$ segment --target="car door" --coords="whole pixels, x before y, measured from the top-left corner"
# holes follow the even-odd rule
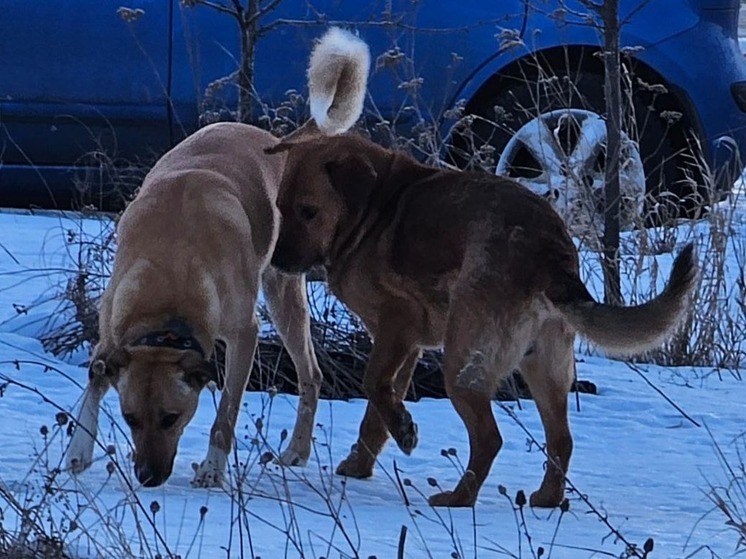
[[[356,29],[370,46],[373,64],[369,85],[374,108],[383,118],[399,121],[418,118],[426,113],[436,117],[452,103],[458,87],[487,57],[493,56],[499,47],[498,35],[503,28],[519,34],[523,31],[526,6],[523,0],[508,0],[492,4],[479,0],[448,2],[435,0],[281,0],[273,10],[262,18],[260,26],[271,26],[271,30],[258,38],[255,61],[255,90],[268,108],[275,108],[291,99],[290,91],[305,92],[308,57],[314,42],[330,24]],[[172,86],[175,135],[187,133],[196,126],[198,110],[213,111],[214,118],[229,118],[228,110],[235,109],[235,87],[230,80],[220,80],[237,70],[239,57],[239,36],[236,23],[230,15],[202,6],[181,6],[175,15],[173,31],[173,69]],[[305,108],[302,104],[289,118],[305,119]],[[411,108],[414,95],[418,95],[419,113]],[[423,87],[416,91],[417,78],[422,78]]]
[[[0,160],[4,166],[64,166],[86,162],[86,154],[95,153],[119,163],[128,164],[150,150],[160,152],[169,145],[168,111],[169,33],[171,3],[163,0],[132,0],[126,3],[130,11],[117,11],[123,3],[118,0],[31,2],[27,0],[3,0],[0,21]]]

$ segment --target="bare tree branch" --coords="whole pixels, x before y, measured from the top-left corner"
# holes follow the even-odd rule
[[[226,13],[236,18],[240,17],[237,12],[231,9],[226,5],[208,0],[196,0],[196,4],[205,6],[214,9],[219,12]]]
[[[622,27],[630,22],[632,18],[651,2],[650,0],[646,0],[641,2],[632,9],[625,19],[620,21],[620,27]]]
[[[244,8],[240,1],[241,0],[232,0],[236,13],[236,14],[239,18],[239,21],[243,21]]]
[[[257,11],[250,15],[247,21],[250,24],[256,22],[267,14],[273,11],[283,0],[271,0],[268,4],[263,7],[259,7],[257,4]]]
[[[592,10],[599,15],[603,15],[605,8],[605,2],[597,3],[590,0],[578,0],[582,5],[588,9]]]

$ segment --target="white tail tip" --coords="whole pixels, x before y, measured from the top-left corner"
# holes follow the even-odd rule
[[[311,115],[324,135],[335,135],[349,130],[359,118],[362,113],[370,63],[370,53],[367,44],[354,34],[337,27],[332,27],[317,43],[311,55],[308,72],[309,94]]]

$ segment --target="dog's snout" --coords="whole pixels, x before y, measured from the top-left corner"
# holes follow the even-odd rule
[[[139,482],[146,487],[156,487],[162,485],[169,476],[168,473],[159,472],[150,467],[149,465],[136,463],[134,467],[136,476]]]
[[[271,259],[271,264],[275,267],[281,270],[283,270],[283,259],[281,255],[276,251],[275,251]]]
[[[271,259],[271,263],[274,267],[287,273],[301,273],[303,270],[298,267],[292,254],[292,252],[278,243]]]

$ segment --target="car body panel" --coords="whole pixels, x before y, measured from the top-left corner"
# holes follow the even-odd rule
[[[109,0],[80,4],[5,0],[0,25],[0,199],[8,192],[65,188],[64,170],[87,164],[85,154],[95,153],[123,166],[154,158],[198,127],[200,111],[213,110],[217,118],[230,118],[237,98],[235,85],[227,83],[214,99],[206,98],[209,87],[237,70],[240,40],[237,23],[228,15],[204,6],[187,7],[177,0],[134,0],[126,6],[143,11],[136,20],[128,23],[116,12],[122,4]],[[602,41],[599,29],[579,24],[588,20],[578,0],[567,1],[564,15],[556,11],[560,3],[507,0],[493,6],[478,0],[443,2],[436,0],[283,0],[261,23],[281,22],[257,42],[254,87],[267,107],[275,107],[287,99],[288,90],[305,91],[305,68],[312,43],[330,23],[355,29],[370,44],[374,65],[370,78],[368,112],[407,127],[421,120],[437,120],[459,100],[470,100],[488,80],[522,57],[563,45],[598,46]],[[730,94],[731,83],[746,80],[746,63],[739,51],[733,23],[739,6],[738,0],[621,0],[622,46],[643,47],[634,55],[660,75],[691,110],[690,118],[705,146],[705,156],[714,164],[718,156],[717,139],[729,134],[746,150],[745,118]],[[288,117],[300,121],[306,117],[304,106]],[[703,82],[702,72],[717,67]]]
[[[499,17],[487,17],[480,2],[457,3],[422,0],[414,6],[407,0],[391,2],[391,14],[388,18],[382,12],[384,3],[379,1],[320,0],[313,3],[313,11],[304,0],[283,0],[270,20],[283,19],[303,22],[279,26],[260,40],[255,61],[256,88],[263,100],[275,105],[285,100],[288,90],[304,90],[307,57],[315,39],[330,25],[354,26],[370,47],[374,64],[369,83],[370,96],[377,110],[387,119],[408,118],[403,112],[412,98],[400,84],[422,77],[422,88],[427,88],[426,102],[420,105],[428,117],[439,114],[446,108],[451,89],[464,80],[470,71],[467,64],[452,64],[452,52],[466,60],[481,59],[480,45],[494,42],[498,24],[522,27],[525,12],[523,0],[509,0],[501,5]],[[239,35],[236,23],[226,21],[226,14],[180,6],[174,27],[174,77],[172,83],[172,98],[177,116],[174,121],[190,131],[197,122],[194,95],[203,97],[209,84],[237,70]],[[401,51],[403,58],[399,64],[386,64],[386,53],[395,48]],[[227,96],[228,101],[236,101],[234,93]],[[184,133],[177,128],[174,134]]]
[[[29,2],[25,0],[5,0],[0,21],[0,141],[4,164],[49,166],[70,164],[92,150],[108,150],[115,157],[132,158],[141,154],[141,139],[144,134],[153,149],[161,149],[171,144],[166,125],[168,119],[168,94],[170,5],[159,0],[138,0],[129,4],[147,10],[149,25],[126,24],[117,13],[120,1],[100,0],[78,6],[71,2]]]

